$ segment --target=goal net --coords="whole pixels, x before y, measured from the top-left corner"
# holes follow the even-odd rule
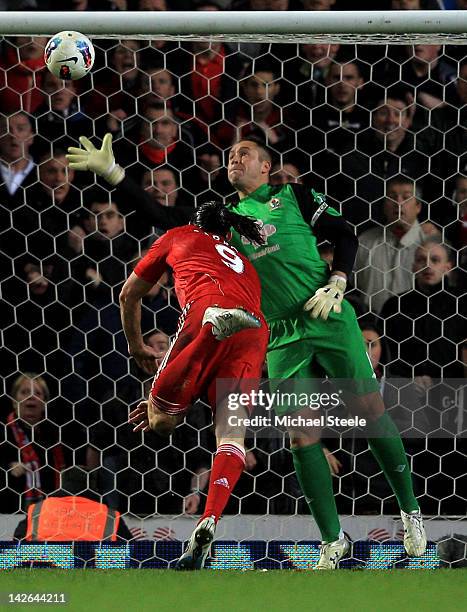
[[[57,491],[94,496],[122,513],[135,539],[159,541],[147,558],[162,566],[177,557],[204,505],[215,442],[209,408],[199,401],[169,439],[133,432],[127,414],[147,394],[151,379],[129,357],[119,318],[118,293],[136,262],[162,232],[150,208],[169,207],[176,226],[182,224],[183,212],[213,198],[231,201],[235,196],[225,174],[226,153],[237,138],[255,137],[265,141],[273,153],[272,183],[300,183],[323,194],[354,228],[361,243],[347,297],[355,309],[382,394],[403,436],[431,543],[424,561],[406,561],[397,504],[364,439],[350,432],[324,431],[337,505],[345,532],[357,543],[351,563],[388,568],[398,562],[414,567],[454,564],[465,558],[466,524],[465,312],[467,216],[467,76],[465,18],[462,11],[371,13],[198,13],[165,13],[73,13],[11,13],[1,26],[0,91],[0,282],[2,403],[0,425],[0,540],[9,541],[28,506]],[[285,432],[271,436],[250,432],[246,468],[217,529],[218,544],[210,567],[309,567],[318,556],[319,535],[297,482]],[[72,27],[92,37],[97,59],[89,76],[74,82],[60,82],[44,67],[43,50],[50,34]],[[67,170],[65,153],[84,134],[97,145],[108,131],[112,133],[116,158],[136,184],[133,193],[112,190],[92,174]],[[180,313],[170,274],[166,274],[143,301],[142,328],[146,343],[159,352],[167,351]],[[332,262],[332,247],[320,244],[322,259]]]

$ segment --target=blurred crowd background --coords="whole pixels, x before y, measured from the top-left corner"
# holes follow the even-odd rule
[[[449,418],[458,432],[465,429],[462,387],[466,363],[465,276],[467,229],[467,47],[431,45],[371,45],[174,42],[151,40],[95,40],[96,61],[90,76],[76,82],[61,82],[44,68],[45,37],[10,37],[0,42],[0,313],[1,327],[0,372],[3,384],[0,408],[0,513],[24,511],[28,505],[55,491],[93,492],[114,508],[137,515],[196,513],[202,509],[214,443],[209,410],[199,402],[169,440],[131,432],[127,411],[146,395],[151,381],[129,358],[119,318],[118,295],[124,280],[155,238],[168,228],[186,223],[196,205],[210,199],[235,200],[225,172],[225,154],[236,139],[254,136],[266,142],[274,153],[273,183],[299,182],[326,194],[329,201],[354,226],[361,243],[348,296],[356,311],[383,394],[409,436],[406,440],[424,513],[432,514],[466,514],[465,439],[444,436],[430,424]],[[227,513],[306,513],[284,437],[269,440],[250,438],[245,471]],[[361,439],[326,440],[340,512],[360,514],[396,512],[396,505]],[[340,10],[350,8],[340,0],[226,0],[200,1],[133,0],[0,1],[0,10],[199,10]],[[107,131],[113,134],[115,156],[132,180],[131,187],[111,189],[88,174],[67,170],[65,150],[85,134],[97,145]],[[146,342],[160,352],[167,350],[180,312],[169,274],[164,276],[143,301],[142,327]],[[378,9],[467,9],[466,1],[391,0]],[[404,403],[393,379],[411,379],[416,393]],[[332,263],[332,246],[320,244],[322,257]],[[355,11],[367,8],[363,2],[351,2]]]

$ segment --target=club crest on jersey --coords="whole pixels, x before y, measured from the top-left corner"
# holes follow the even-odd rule
[[[260,232],[265,242],[264,245],[260,245],[256,243],[252,242],[243,236],[241,238],[242,244],[251,244],[255,249],[261,246],[267,245],[269,236],[271,236],[276,233],[276,227],[272,224],[266,224],[261,220],[258,219],[256,222],[260,228]]]
[[[275,197],[271,199],[269,203],[270,207],[271,210],[275,210],[280,207],[282,206],[282,204],[279,198],[278,198]]]

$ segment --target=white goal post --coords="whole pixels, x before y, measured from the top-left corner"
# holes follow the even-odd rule
[[[59,31],[73,29],[93,37],[138,37],[177,40],[186,39],[203,39],[260,42],[264,41],[393,44],[421,43],[444,44],[467,44],[467,11],[455,10],[451,11],[338,11],[222,11],[114,12],[36,12],[14,11],[2,13],[1,35],[52,35]]]

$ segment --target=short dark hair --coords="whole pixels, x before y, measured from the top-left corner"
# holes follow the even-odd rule
[[[255,218],[238,214],[230,210],[221,201],[210,201],[203,204],[195,209],[191,222],[207,232],[215,233],[224,236],[226,236],[232,227],[242,236],[246,237],[250,242],[262,245],[265,241]]]
[[[274,156],[271,150],[264,141],[259,138],[255,136],[247,137],[238,139],[234,144],[245,141],[246,142],[251,142],[255,144],[258,149],[262,152],[262,161],[268,161],[272,164]]]

